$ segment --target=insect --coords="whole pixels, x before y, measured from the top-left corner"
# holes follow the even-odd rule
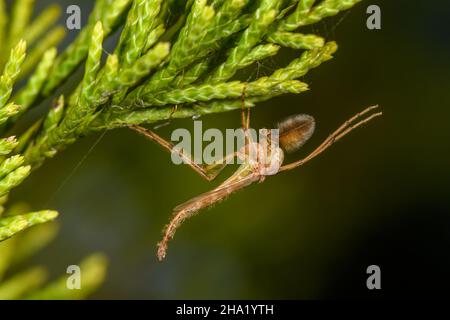
[[[239,151],[229,155],[225,158],[238,157],[242,163],[231,177],[227,179],[216,188],[191,199],[175,208],[173,212],[173,217],[164,229],[162,240],[158,244],[157,257],[161,261],[165,258],[169,242],[174,236],[176,231],[185,220],[193,216],[201,210],[209,207],[223,200],[233,193],[249,186],[254,183],[262,182],[269,176],[273,175],[299,167],[316,157],[353,130],[377,117],[382,116],[382,112],[373,112],[379,106],[372,106],[355,115],[345,122],[305,158],[288,164],[284,164],[284,158],[285,152],[291,153],[297,151],[313,134],[315,127],[315,121],[313,117],[303,114],[296,115],[289,117],[278,124],[279,136],[273,137],[270,130],[263,129],[262,134],[266,137],[258,142],[253,141],[250,135],[246,134],[246,143]],[[220,161],[221,165],[202,166],[194,162],[189,155],[184,154],[182,150],[174,150],[173,145],[162,138],[154,132],[139,126],[129,127],[159,144],[168,151],[177,153],[191,168],[208,181],[215,179],[228,161]],[[247,107],[247,114],[242,107],[242,125],[245,133],[249,131],[250,121],[250,109]],[[279,143],[273,143],[276,137]]]

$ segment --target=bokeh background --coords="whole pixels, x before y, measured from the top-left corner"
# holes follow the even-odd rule
[[[164,264],[156,261],[155,246],[174,206],[217,185],[204,182],[186,167],[172,165],[169,155],[156,146],[126,129],[84,138],[54,159],[50,160],[13,194],[13,200],[26,200],[36,209],[52,208],[60,211],[60,233],[56,240],[29,264],[47,265],[54,276],[64,273],[68,265],[77,263],[84,256],[96,251],[106,252],[110,260],[109,274],[104,286],[91,298],[102,299],[260,299],[387,298],[449,296],[450,244],[450,34],[449,29],[450,3],[444,0],[428,1],[365,1],[346,13],[317,24],[313,31],[338,42],[340,48],[334,59],[308,74],[305,79],[312,91],[298,96],[285,96],[257,106],[252,113],[253,128],[269,127],[285,116],[297,113],[309,113],[317,119],[317,132],[301,152],[292,156],[293,160],[307,153],[348,117],[366,106],[378,103],[382,106],[384,117],[357,131],[305,167],[268,179],[262,184],[253,186],[187,222],[178,232]],[[233,128],[239,124],[239,112],[202,117],[204,127]],[[366,28],[366,7],[376,3],[382,8],[382,30],[372,32]],[[372,264],[380,265],[382,274],[382,291],[369,291],[366,287],[366,268]],[[264,63],[253,73],[266,74],[287,63],[295,53],[287,51],[281,56]],[[173,129],[180,127],[193,128],[192,120],[177,120],[157,132],[168,137]],[[77,3],[82,7],[84,22],[92,5],[91,1],[65,1],[58,1],[62,6]],[[40,0],[37,7],[43,7],[54,1]],[[82,74],[78,74],[62,91],[70,87]],[[66,44],[77,32],[68,33]]]

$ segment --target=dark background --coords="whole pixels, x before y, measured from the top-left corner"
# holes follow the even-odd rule
[[[317,119],[317,130],[310,142],[291,161],[310,151],[349,116],[369,105],[380,103],[385,117],[357,131],[305,167],[268,179],[265,183],[253,186],[187,222],[178,232],[164,264],[156,261],[155,246],[174,206],[217,185],[204,182],[186,167],[172,165],[168,154],[130,131],[118,130],[106,133],[89,153],[100,135],[85,138],[46,164],[15,192],[14,199],[27,199],[34,209],[53,208],[60,211],[60,233],[56,241],[30,263],[47,265],[54,276],[65,272],[66,267],[94,251],[104,251],[110,258],[109,274],[104,286],[92,297],[102,299],[205,299],[220,298],[224,299],[382,298],[449,296],[450,192],[450,37],[449,32],[450,4],[446,1],[364,1],[352,10],[318,24],[313,30],[331,40],[336,40],[340,47],[334,59],[308,74],[305,79],[312,89],[303,95],[281,97],[260,105],[253,112],[253,128],[269,127],[285,116],[296,113],[309,113]],[[204,127],[233,128],[239,124],[239,112],[203,117]],[[366,28],[366,7],[376,3],[382,8],[382,31],[371,31]],[[380,265],[382,275],[382,290],[374,292],[366,289],[366,268],[372,264]],[[291,60],[294,53],[286,51],[283,56],[266,62],[257,70],[262,76]],[[168,137],[173,129],[180,127],[192,128],[192,120],[177,120],[157,132]],[[79,1],[86,19],[92,1]],[[38,1],[40,8],[54,1]],[[58,1],[64,8],[74,1]],[[69,32],[68,39],[73,38],[77,32]],[[231,167],[221,179],[233,171]]]

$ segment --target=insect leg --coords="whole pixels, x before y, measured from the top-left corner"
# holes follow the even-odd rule
[[[134,131],[157,143],[170,153],[175,152],[178,154],[183,161],[185,163],[198,174],[207,181],[211,181],[215,179],[220,173],[226,165],[229,159],[230,159],[238,155],[234,153],[227,156],[222,160],[214,164],[204,167],[200,165],[195,163],[190,155],[187,155],[181,150],[174,149],[174,145],[170,142],[166,140],[154,132],[146,128],[136,125],[132,125],[128,127]]]
[[[245,103],[246,89],[247,85],[245,82],[244,84],[241,96],[241,125],[243,130],[245,131],[247,130],[249,125],[248,121],[249,121],[246,115],[246,108]]]
[[[244,83],[244,84],[241,97],[241,125],[245,135],[245,144],[248,144],[247,145],[251,142],[251,138],[249,134],[250,122],[250,107],[246,107],[246,105],[245,101],[246,97],[247,83]]]
[[[323,152],[336,142],[342,138],[355,129],[367,123],[373,119],[382,115],[382,112],[375,113],[361,120],[360,119],[369,112],[379,107],[377,106],[373,106],[368,108],[357,114],[348,120],[342,125],[334,132],[318,147],[305,158],[292,163],[287,165],[282,166],[279,171],[291,170],[304,164],[317,156]],[[360,120],[357,122],[355,121]]]

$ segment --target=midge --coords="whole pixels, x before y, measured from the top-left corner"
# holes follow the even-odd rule
[[[315,127],[314,118],[308,115],[300,114],[289,117],[278,124],[279,137],[272,137],[269,130],[265,130],[267,138],[257,142],[253,142],[250,135],[246,135],[246,145],[240,150],[226,157],[239,157],[242,163],[233,175],[213,190],[200,195],[178,206],[174,209],[172,218],[164,230],[162,239],[158,244],[157,256],[160,261],[164,259],[167,253],[168,243],[174,236],[176,231],[185,220],[193,216],[202,209],[207,208],[223,200],[233,193],[257,182],[263,182],[267,176],[273,175],[299,167],[316,157],[353,130],[377,117],[381,116],[382,112],[371,112],[379,106],[372,106],[357,114],[345,122],[313,151],[303,159],[284,165],[284,156],[285,152],[291,153],[297,151],[313,134]],[[166,141],[150,130],[139,126],[131,126],[132,129],[155,141],[171,152],[178,152],[180,157],[201,176],[209,181],[215,179],[228,161],[222,161],[216,165],[202,166],[195,163],[189,155],[184,154],[182,150],[174,150],[172,144]],[[250,123],[250,109],[247,109],[247,115],[242,108],[242,124],[244,132],[248,132]],[[272,142],[278,138],[280,144]]]

